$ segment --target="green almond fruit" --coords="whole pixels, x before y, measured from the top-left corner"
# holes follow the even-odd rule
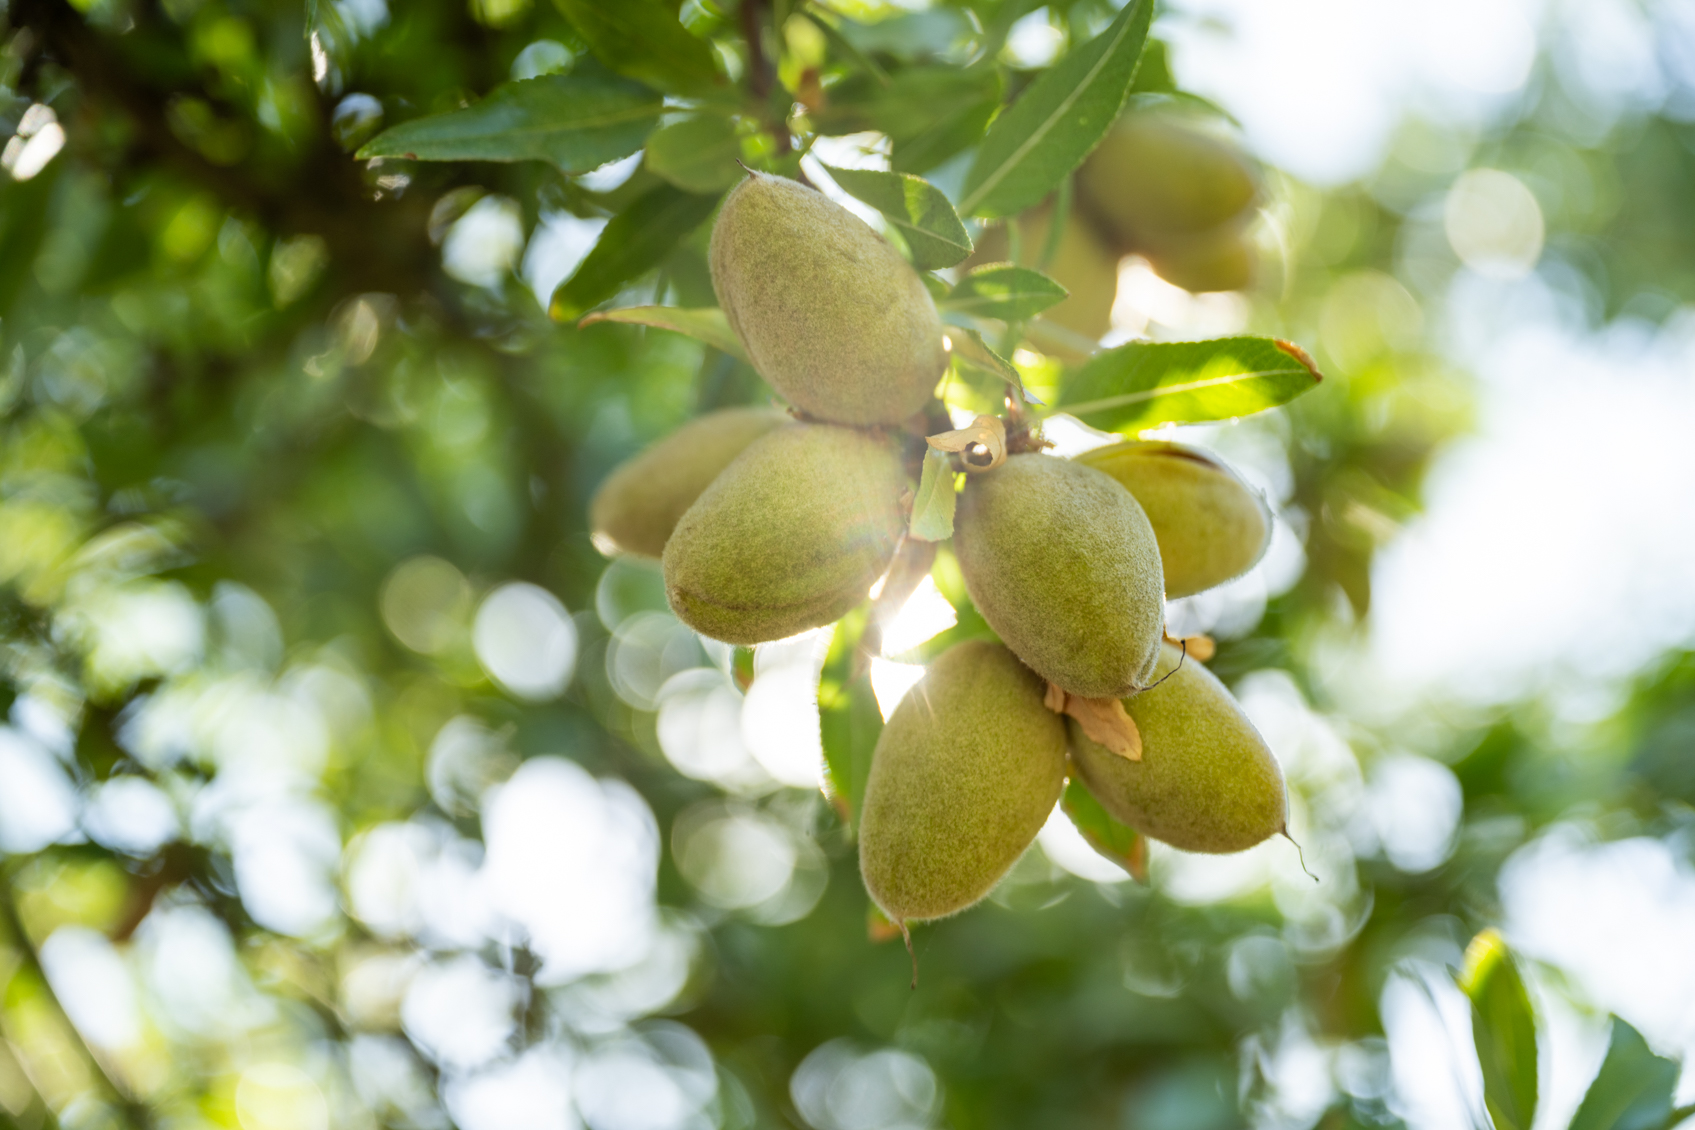
[[[678,618],[707,637],[745,646],[777,639],[831,623],[865,599],[871,586],[885,572],[905,529],[901,498],[911,487],[898,446],[876,433],[830,425],[795,424],[774,430],[753,442],[720,474],[683,515],[663,550],[663,570],[668,600]]]
[[[920,277],[892,245],[851,212],[810,188],[782,177],[753,173],[728,195],[712,231],[709,256],[713,284],[722,309],[760,375],[799,410],[826,421],[861,425],[898,423],[919,412],[930,399],[947,363],[939,314]]]
[[[756,439],[792,421],[785,411],[761,407],[736,407],[714,411],[687,422],[634,457],[617,466],[596,491],[590,503],[590,526],[594,543],[606,553],[621,552],[658,559],[679,519],[719,474]]]
[[[1123,703],[1141,735],[1142,760],[1132,762],[1089,739],[1075,721],[1068,719],[1072,756],[1086,784],[1110,815],[1150,837],[1187,851],[1215,853],[1239,852],[1287,829],[1287,793],[1282,772],[1273,754],[1228,690],[1204,667],[1169,644],[1163,648],[1157,674],[1166,680]]]
[[[1251,211],[1262,193],[1258,168],[1237,146],[1207,130],[1188,116],[1168,111],[1141,111],[1124,115],[1079,170],[1076,183],[1081,204],[1126,251],[1137,251],[1175,235],[1194,235],[1243,220]]]
[[[1242,575],[1260,560],[1270,542],[1273,514],[1262,495],[1221,459],[1197,447],[1168,441],[1131,441],[1094,449],[1076,456],[1076,461],[1104,472],[1130,491],[1147,516],[1158,543],[1167,598],[1175,599],[1200,592]]]
[[[1133,496],[1105,473],[1076,462],[1040,454],[1019,454],[992,471],[970,476],[957,504],[954,547],[969,594],[989,625],[1025,664],[1069,693],[1089,698],[1123,696],[1148,685],[1158,658],[1164,623],[1162,569],[1157,541],[1147,518]]]
[[[876,744],[863,802],[859,835],[861,875],[873,900],[896,924],[951,915],[981,900],[1027,849],[1059,800],[1066,771],[1064,720],[1043,706],[1044,684],[1005,647],[986,641],[967,641],[939,655],[893,713]]]
[[[1194,293],[1243,290],[1254,282],[1258,256],[1242,225],[1230,224],[1196,236],[1179,238],[1145,246],[1142,251],[1156,274],[1169,283]]]

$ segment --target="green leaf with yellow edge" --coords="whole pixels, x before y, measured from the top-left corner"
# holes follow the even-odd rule
[[[611,69],[664,91],[682,94],[699,93],[721,82],[713,47],[688,31],[678,19],[679,4],[665,0],[555,0],[556,5],[586,41],[593,54]]]
[[[1467,948],[1460,986],[1471,1002],[1473,1036],[1482,1071],[1485,1104],[1496,1130],[1530,1130],[1538,1099],[1538,1061],[1535,1017],[1529,997],[1512,956],[1498,932],[1490,928],[1478,934]]]
[[[955,474],[947,455],[934,449],[926,449],[919,486],[914,501],[909,531],[913,538],[931,542],[944,540],[952,536],[957,498],[955,487]]]
[[[828,173],[844,191],[874,208],[898,231],[909,247],[914,266],[922,272],[956,265],[970,255],[973,245],[965,227],[945,194],[918,176],[906,173],[824,166]]]
[[[1024,321],[1070,296],[1066,288],[1040,271],[1007,263],[981,265],[965,275],[940,305],[945,309],[980,317],[1011,321]]]
[[[883,726],[883,719],[870,682],[869,665],[861,659],[860,644],[869,623],[870,607],[864,604],[838,621],[820,678],[818,697],[827,795],[851,832],[856,830],[874,750]]]
[[[1666,1130],[1683,1122],[1691,1112],[1683,1111],[1680,1118],[1672,1107],[1681,1067],[1674,1061],[1655,1054],[1637,1030],[1615,1015],[1613,1019],[1608,1051],[1598,1072],[1570,1124],[1569,1130]]]
[[[1147,36],[1154,0],[1132,0],[1103,32],[1043,72],[994,123],[982,143],[965,181],[959,213],[987,217],[1011,216],[1037,204],[1068,176],[1107,134],[1124,105]]]
[[[660,306],[642,306],[593,312],[582,318],[579,325],[584,326],[601,322],[612,322],[640,325],[682,333],[744,361],[748,360],[744,350],[722,311],[716,307],[700,308],[684,308]]]
[[[1239,336],[1195,342],[1133,342],[1095,355],[1066,379],[1056,407],[1103,431],[1131,432],[1163,424],[1223,420],[1248,415],[1284,404],[1317,386],[1322,378],[1305,351],[1289,342],[1263,337]]]
[[[498,86],[483,99],[466,108],[405,122],[381,133],[357,151],[357,158],[394,157],[426,161],[470,160],[504,162],[541,159],[570,174],[583,173],[638,151],[656,124],[663,107],[661,96],[644,86],[616,76],[601,74],[548,75]]]
[[[1111,816],[1077,776],[1073,774],[1062,795],[1062,808],[1086,841],[1102,856],[1121,867],[1139,883],[1148,884],[1148,845],[1145,837]]]
[[[659,184],[639,197],[607,224],[595,245],[570,277],[553,293],[549,314],[556,320],[574,320],[665,259],[679,243],[710,217],[718,204],[718,196],[688,193],[669,184]]]

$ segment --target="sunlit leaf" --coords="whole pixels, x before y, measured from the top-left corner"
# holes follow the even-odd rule
[[[744,361],[748,360],[742,346],[721,310],[717,308],[684,308],[660,306],[644,306],[597,311],[582,318],[580,324],[584,326],[604,321],[643,325],[685,334]]]
[[[930,448],[925,455],[920,483],[914,501],[910,526],[911,536],[924,541],[940,541],[952,536],[957,497],[954,487],[954,472],[948,457],[942,452]]]
[[[668,184],[656,185],[607,223],[594,247],[572,275],[554,292],[549,314],[557,320],[571,320],[616,294],[621,287],[659,264],[681,240],[701,225],[714,212],[718,197],[685,192]]]
[[[393,157],[430,161],[478,160],[502,162],[543,159],[568,173],[583,173],[638,151],[653,128],[663,107],[660,96],[637,83],[604,74],[552,75],[502,85],[468,108],[405,122],[381,133],[358,151],[358,158]]]
[[[818,698],[827,790],[833,805],[851,830],[856,828],[872,757],[884,723],[859,646],[869,620],[868,608],[863,606],[843,618],[836,627],[820,679]]]
[[[1511,955],[1499,933],[1492,929],[1480,933],[1469,945],[1460,984],[1471,1003],[1473,1033],[1483,1078],[1485,1103],[1496,1130],[1530,1130],[1538,1099],[1538,1066],[1536,1024],[1528,994]]]
[[[1303,351],[1292,344],[1268,338],[1241,336],[1194,342],[1134,342],[1097,354],[1066,380],[1057,407],[1102,430],[1128,432],[1170,422],[1202,422],[1243,416],[1281,405],[1314,388],[1322,378]]]
[[[1144,884],[1148,883],[1148,847],[1146,837],[1113,818],[1078,777],[1073,774],[1062,795],[1062,808],[1086,841],[1102,856],[1121,867],[1137,881]]]
[[[1026,89],[1015,104],[994,121],[967,176],[959,208],[960,214],[990,217],[1011,216],[1038,203],[1081,163],[1109,130],[1124,104],[1148,31],[1154,0],[1132,0],[1106,30],[1046,71]]]
[[[899,231],[911,250],[914,266],[923,272],[951,266],[965,259],[972,252],[972,243],[960,219],[945,194],[921,178],[910,174],[877,170],[843,169],[826,166],[828,172],[843,190],[876,209]]]
[[[1005,86],[998,68],[967,68],[940,66],[918,66],[897,71],[886,84],[867,73],[853,75],[830,90],[830,97],[814,118],[814,123],[824,134],[845,134],[874,130],[890,138],[892,167],[898,171],[924,173],[978,142],[1000,104]]]
[[[730,187],[746,174],[738,163],[742,145],[732,122],[716,115],[702,115],[681,120],[656,130],[647,140],[645,162],[653,172],[684,190],[703,193],[717,192]]]
[[[693,35],[679,22],[677,4],[656,0],[554,0],[558,7],[581,35],[597,58],[615,71],[662,90],[677,93],[697,93],[721,81],[711,45]]]
[[[1625,1021],[1614,1016],[1607,1055],[1570,1124],[1569,1130],[1662,1130],[1684,1121],[1672,1118],[1673,1098],[1681,1070],[1675,1061],[1655,1055],[1639,1032]]]
[[[1065,287],[1041,272],[1007,263],[979,266],[964,277],[942,303],[945,308],[976,316],[1011,321],[1023,321],[1064,300],[1069,294]]]

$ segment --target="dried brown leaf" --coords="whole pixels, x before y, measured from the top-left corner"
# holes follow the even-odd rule
[[[1077,721],[1087,737],[1127,760],[1138,762],[1142,759],[1142,743],[1138,729],[1119,698],[1113,697],[1091,699],[1070,694],[1050,681],[1044,696],[1044,705],[1051,711],[1068,715]]]
[[[1003,421],[994,416],[980,415],[967,427],[929,436],[925,439],[931,448],[959,455],[967,472],[980,472],[990,470],[1001,465],[1007,457],[1006,429]]]

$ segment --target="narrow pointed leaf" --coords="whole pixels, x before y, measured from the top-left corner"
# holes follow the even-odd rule
[[[972,252],[972,243],[962,222],[944,193],[921,178],[911,174],[876,170],[844,169],[825,166],[830,175],[844,191],[877,209],[901,234],[910,249],[914,266],[923,272],[958,264]]]
[[[1065,287],[1041,272],[1007,263],[979,266],[964,277],[941,304],[946,309],[978,317],[999,319],[1005,321],[1024,321],[1064,300],[1070,294]]]
[[[988,345],[981,332],[972,328],[945,324],[944,333],[952,346],[952,353],[963,363],[994,375],[1016,390],[1028,403],[1039,403],[1024,390],[1021,376],[1014,365]]]
[[[1268,338],[1241,336],[1196,342],[1133,342],[1095,355],[1067,379],[1057,406],[1093,426],[1107,431],[1130,432],[1170,422],[1202,422],[1243,416],[1281,405],[1316,387],[1322,378],[1305,352],[1293,344]]]
[[[1112,817],[1078,777],[1074,776],[1068,782],[1062,797],[1062,808],[1086,841],[1102,856],[1121,867],[1139,883],[1148,883],[1148,845],[1144,836]]]
[[[991,127],[966,178],[959,213],[987,217],[1011,216],[1038,203],[1077,167],[1106,134],[1123,107],[1148,31],[1154,0],[1131,0],[1108,28],[1043,73]]]
[[[610,75],[548,75],[496,87],[486,98],[464,109],[405,122],[383,132],[359,150],[358,158],[395,157],[428,161],[472,160],[495,161],[544,160],[569,173],[583,173],[638,151],[652,130],[662,109],[661,96],[639,84]]]
[[[1673,1119],[1673,1098],[1681,1070],[1675,1061],[1655,1055],[1638,1031],[1615,1015],[1607,1055],[1570,1124],[1570,1130],[1661,1130],[1677,1124]]]
[[[572,320],[617,293],[621,287],[658,265],[685,238],[715,211],[718,196],[690,194],[665,183],[648,190],[608,223],[594,247],[572,275],[554,292],[549,314],[557,320]]]
[[[1538,1067],[1536,1023],[1529,998],[1512,956],[1498,932],[1491,929],[1478,934],[1468,948],[1460,986],[1471,1002],[1473,1034],[1482,1071],[1485,1103],[1495,1130],[1530,1130],[1538,1099]]]
[[[869,621],[869,609],[864,605],[838,622],[820,679],[818,694],[826,792],[851,832],[856,828],[874,750],[884,723],[870,682],[868,665],[861,662],[860,642]]]
[[[925,455],[920,483],[915,497],[910,524],[911,537],[925,541],[940,541],[952,536],[957,497],[954,487],[954,473],[948,457],[941,451],[928,449]]]
[[[580,326],[604,321],[641,325],[682,333],[744,361],[748,360],[740,342],[729,325],[726,317],[719,308],[684,308],[660,306],[644,306],[623,308],[594,312],[581,319]]]
[[[596,57],[613,70],[672,93],[699,93],[721,81],[713,49],[707,42],[691,34],[678,19],[678,5],[664,0],[555,0],[557,6],[582,36]]]

